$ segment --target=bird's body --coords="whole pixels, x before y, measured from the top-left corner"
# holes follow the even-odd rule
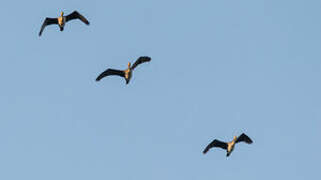
[[[100,81],[103,78],[107,76],[114,75],[120,76],[124,78],[127,84],[129,83],[132,76],[132,73],[135,68],[140,64],[145,62],[149,62],[151,59],[152,58],[145,56],[141,56],[143,57],[139,57],[133,65],[131,67],[131,63],[129,61],[127,69],[123,70],[109,69],[106,70],[102,73],[96,78],[96,81]]]
[[[66,17],[62,15],[64,14],[62,13],[61,12],[61,16],[57,18],[59,27],[61,32],[62,31],[63,31],[66,21]]]
[[[227,156],[229,156],[232,152],[234,149],[236,142],[236,136],[234,136],[233,140],[227,143]]]
[[[238,137],[234,136],[232,141],[228,142],[223,142],[216,139],[215,139],[204,149],[203,153],[206,154],[209,150],[210,149],[214,147],[219,147],[226,150],[227,154],[226,155],[227,157],[231,154],[234,149],[236,143],[241,142],[243,142],[242,141],[247,143],[250,144],[253,142],[247,135],[243,133]]]
[[[74,19],[79,19],[86,24],[89,25],[89,21],[83,16],[76,11],[74,11],[74,12],[66,16],[65,17],[63,12],[62,11],[60,16],[56,18],[51,18],[47,17],[44,21],[42,25],[41,29],[39,33],[39,35],[40,37],[45,27],[49,25],[56,24],[59,26],[61,32],[62,30],[63,32],[66,22],[67,22]]]
[[[132,76],[132,71],[130,67],[130,63],[128,66],[128,67],[129,68],[124,71],[125,75],[125,77],[124,77],[126,81],[126,84],[128,84]]]

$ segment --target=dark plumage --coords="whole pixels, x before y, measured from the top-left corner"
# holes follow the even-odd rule
[[[96,81],[99,81],[103,78],[107,76],[113,75],[122,76],[120,77],[125,77],[125,75],[124,71],[117,70],[113,69],[107,69],[107,70],[100,74],[96,79]]]
[[[139,57],[132,66],[131,69],[132,70],[134,70],[138,65],[143,63],[148,62],[152,59],[151,58],[146,56],[141,56],[143,57]]]
[[[39,33],[39,35],[40,37],[44,29],[47,25],[58,24],[58,18],[49,18],[47,17],[43,23],[41,29]]]
[[[245,134],[243,133],[237,138],[236,143],[241,142],[245,142],[249,144],[253,143],[253,141]]]
[[[131,65],[130,61],[128,64],[128,68],[124,70],[108,69],[101,73],[96,79],[96,81],[100,81],[103,78],[107,76],[115,75],[120,76],[126,79],[126,84],[128,84],[132,76],[132,71],[140,64],[151,61],[151,58],[146,56],[141,56],[143,57],[139,57],[131,67]]]
[[[39,34],[39,36],[41,36],[43,31],[45,27],[49,25],[56,24],[59,26],[61,32],[62,31],[64,30],[65,23],[71,20],[75,19],[79,19],[86,24],[89,25],[89,21],[86,18],[76,11],[74,11],[74,12],[66,16],[65,17],[63,12],[61,12],[61,15],[57,18],[51,18],[47,17],[44,21],[41,27]]]
[[[87,25],[88,25],[90,24],[88,20],[86,18],[76,11],[75,11],[70,14],[66,16],[66,22],[70,21],[71,20],[78,19],[80,20]]]
[[[242,133],[239,137],[234,136],[233,140],[229,142],[223,142],[216,139],[215,139],[209,144],[207,146],[204,150],[203,153],[206,154],[210,149],[214,147],[218,147],[226,150],[227,152],[227,156],[231,155],[230,154],[234,149],[235,144],[239,142],[245,142],[249,144],[251,144],[253,142],[246,134]]]
[[[220,141],[216,139],[214,140],[205,148],[203,152],[204,154],[208,152],[209,150],[210,149],[214,147],[219,147],[223,149],[227,149],[227,143]]]

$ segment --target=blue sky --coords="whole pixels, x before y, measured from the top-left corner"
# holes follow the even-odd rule
[[[0,101],[0,179],[11,180],[48,180],[93,179],[148,180],[178,179],[191,180],[230,179],[264,180],[277,179],[319,179],[320,155],[321,119],[321,22],[321,1],[313,0],[308,1],[288,0],[280,1],[246,0],[212,1],[208,0],[194,1],[152,1],[148,0],[96,1],[42,1],[38,0],[24,1],[5,1],[0,7],[2,20],[0,75],[1,86]],[[129,85],[125,86],[125,81],[117,77],[107,78],[98,83],[94,81],[97,75],[109,67],[125,69],[128,61],[132,62],[141,55],[152,56],[152,61],[137,68]],[[45,17],[56,17],[62,9],[67,14],[77,10],[90,20],[91,26],[86,26],[78,20],[66,24],[64,33],[59,31],[57,26],[48,26],[39,38],[38,33]],[[201,153],[205,146],[215,138],[227,141],[244,132],[254,140],[253,145],[239,144],[228,159],[222,149],[212,149],[206,156]]]

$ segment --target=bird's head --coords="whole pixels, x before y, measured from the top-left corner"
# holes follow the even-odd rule
[[[128,63],[128,68],[132,67],[131,66],[131,63],[129,61]]]
[[[235,142],[237,140],[237,136],[234,136],[233,139]]]
[[[65,15],[64,14],[63,10],[62,12],[61,10],[61,16]]]

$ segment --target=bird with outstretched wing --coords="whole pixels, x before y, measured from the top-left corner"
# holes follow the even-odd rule
[[[103,78],[107,76],[113,75],[117,75],[122,77],[126,80],[126,84],[128,84],[132,76],[132,71],[139,65],[143,63],[151,61],[151,58],[147,56],[142,56],[138,58],[132,66],[130,62],[128,64],[128,68],[124,70],[122,70],[110,69],[110,68],[106,70],[102,73],[96,78],[96,81],[100,81]]]
[[[210,149],[214,147],[219,147],[223,149],[227,149],[227,143],[220,141],[216,139],[214,140],[209,144],[208,145],[205,149],[204,148],[203,154],[206,154],[209,150]]]

